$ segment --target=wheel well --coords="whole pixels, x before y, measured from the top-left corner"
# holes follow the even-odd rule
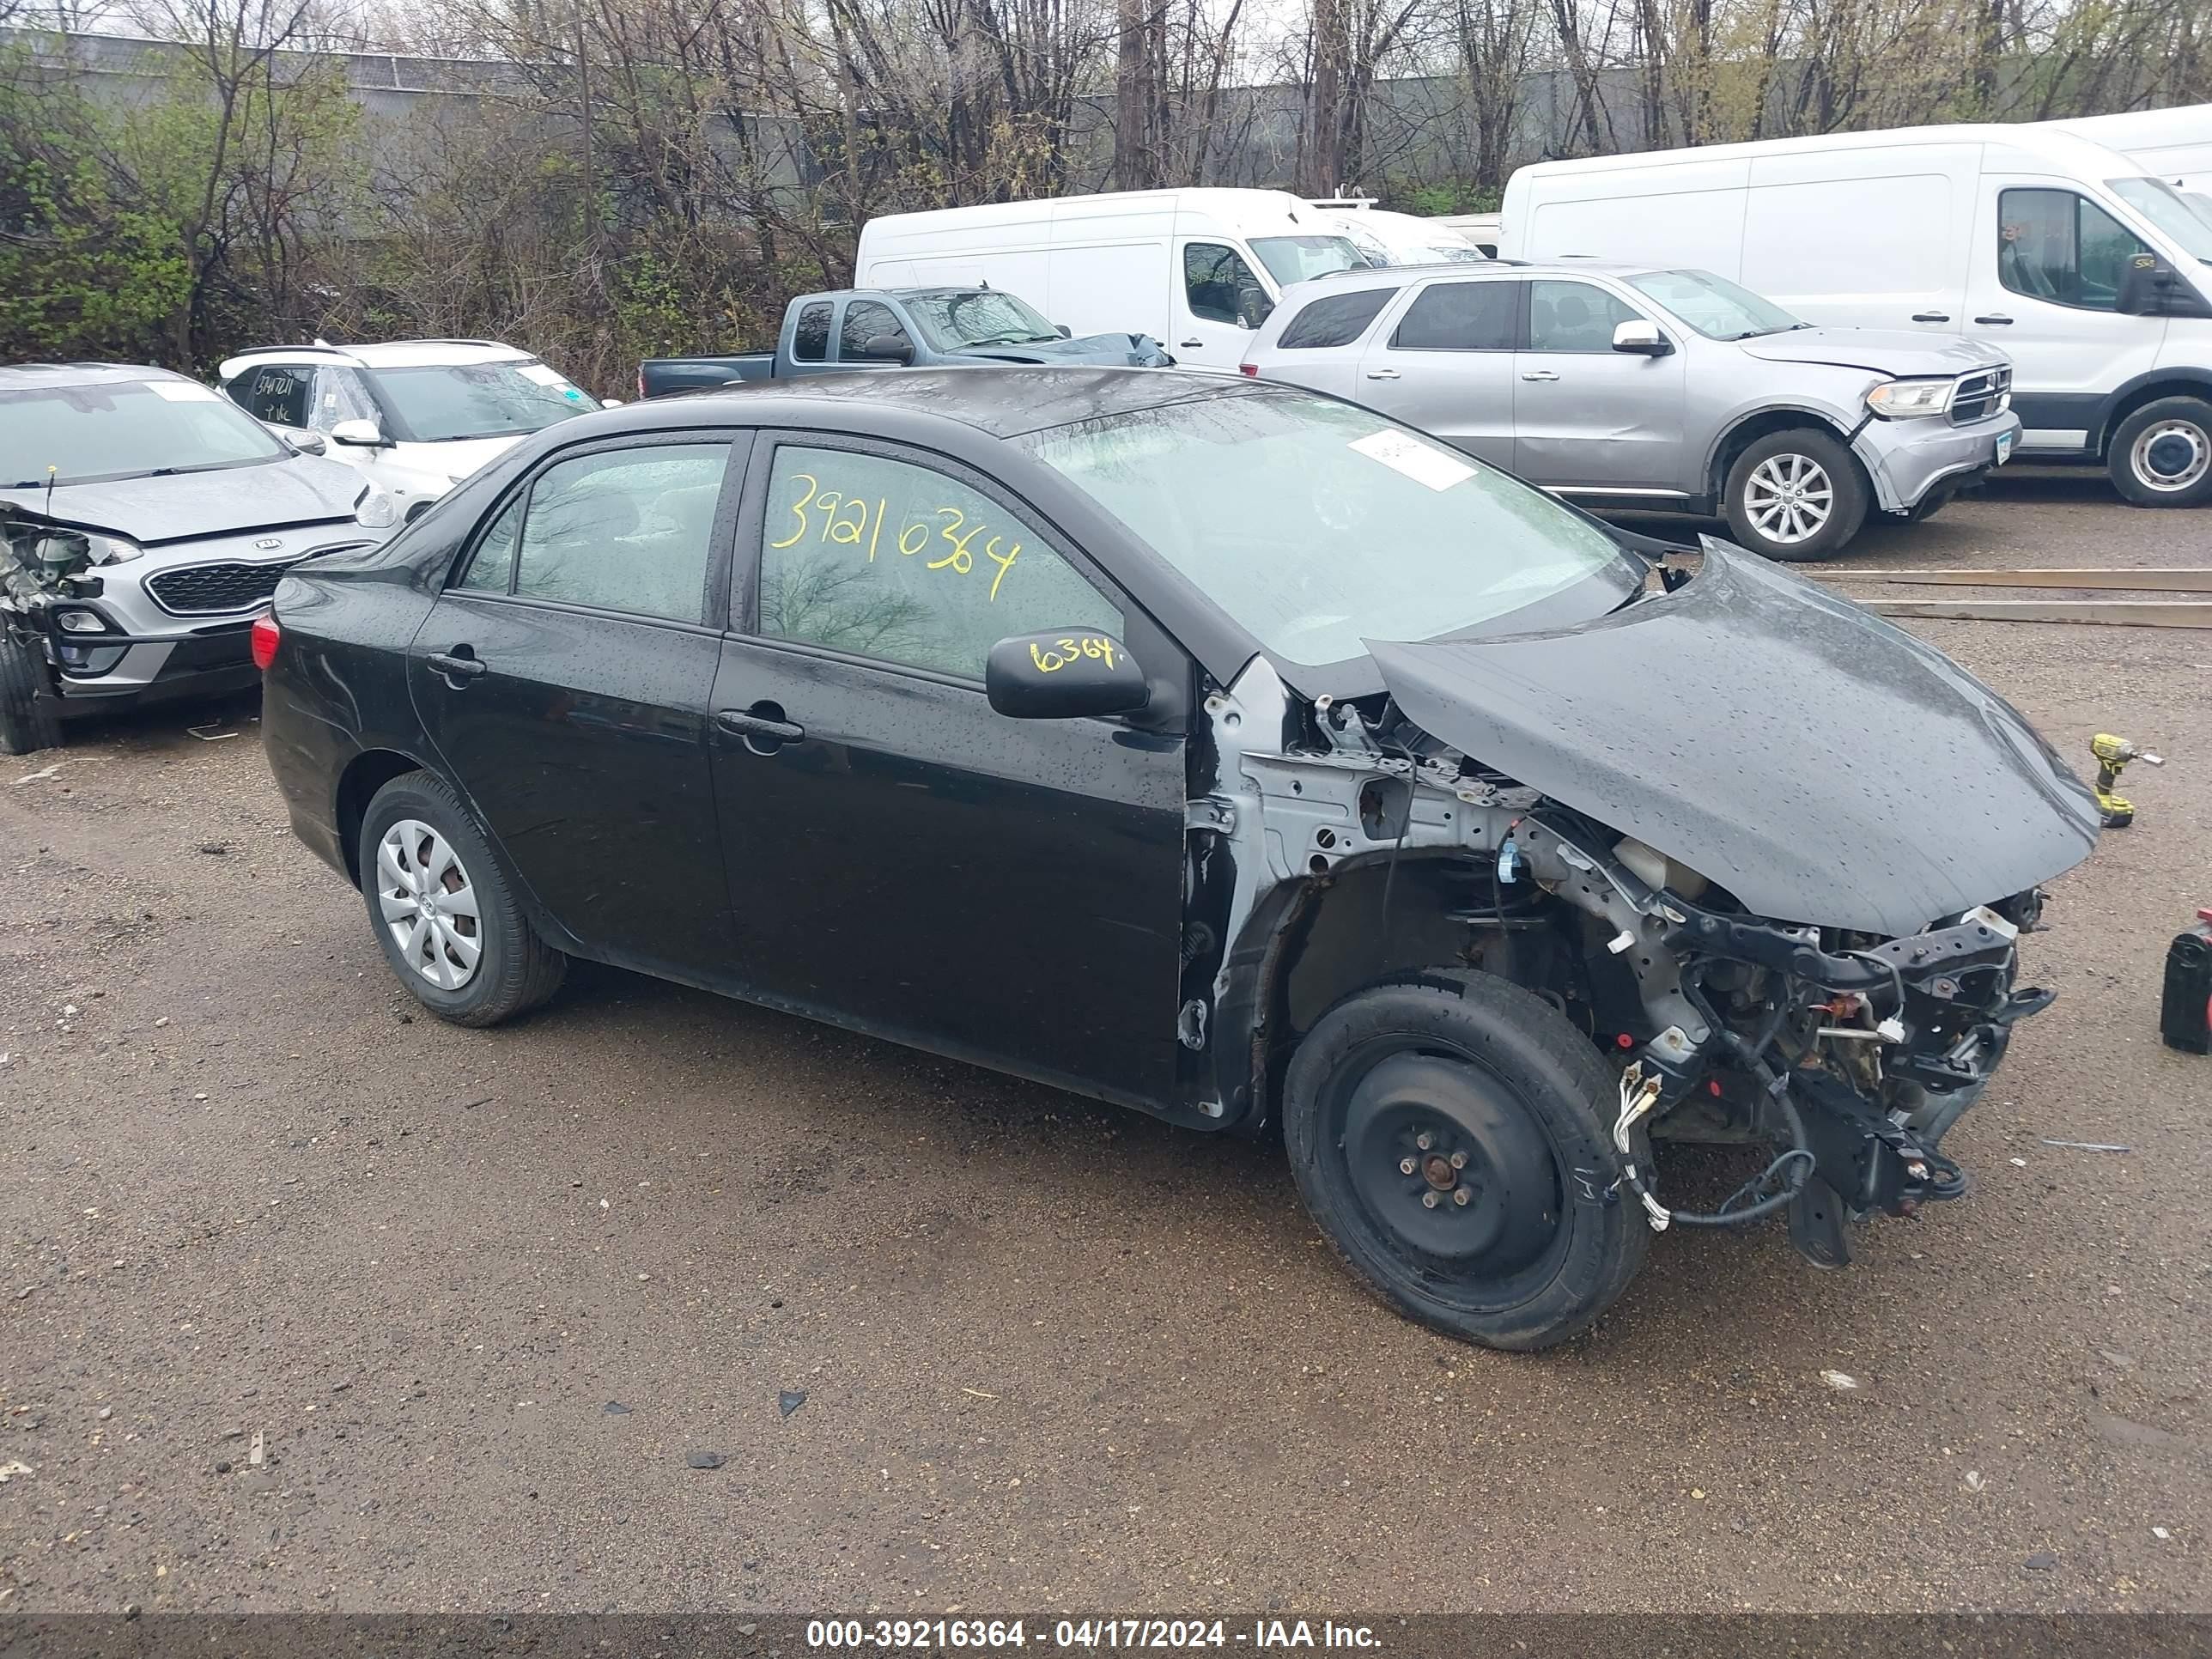
[[[2130,416],[2146,404],[2168,397],[2185,397],[2212,404],[2212,385],[2192,380],[2160,381],[2132,390],[2116,402],[2094,439],[2095,453],[2102,459],[2119,427]]]
[[[419,761],[398,751],[370,750],[356,756],[340,778],[336,799],[336,824],[349,878],[358,884],[359,860],[358,840],[368,806],[380,788],[395,778],[422,769]]]
[[[1728,476],[1737,459],[1752,444],[1766,436],[1795,429],[1811,429],[1832,438],[1849,450],[1849,436],[1832,422],[1809,411],[1799,410],[1772,410],[1752,415],[1728,431],[1716,449],[1707,480],[1709,491],[1716,503],[1723,503]]]

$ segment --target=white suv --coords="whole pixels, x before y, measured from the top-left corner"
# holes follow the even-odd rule
[[[256,418],[289,441],[359,468],[379,489],[379,496],[363,507],[364,520],[410,520],[447,490],[525,436],[562,419],[602,407],[595,398],[527,352],[492,340],[435,339],[337,347],[324,343],[256,349],[226,360],[218,369],[222,389]]]

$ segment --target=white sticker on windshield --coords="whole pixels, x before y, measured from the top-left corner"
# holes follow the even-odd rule
[[[221,401],[220,394],[212,388],[198,383],[181,380],[157,380],[143,383],[156,395],[167,400],[175,402],[200,401]]]
[[[1351,442],[1349,447],[1436,491],[1446,490],[1475,475],[1475,468],[1402,432],[1384,429]]]
[[[564,379],[556,371],[543,364],[528,364],[521,367],[520,372],[526,379],[541,385],[550,386],[559,386],[566,384]]]

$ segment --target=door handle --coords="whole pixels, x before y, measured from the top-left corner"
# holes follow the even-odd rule
[[[489,672],[489,665],[474,656],[467,646],[457,647],[457,653],[433,653],[426,659],[431,668],[447,678],[449,684],[481,678]]]
[[[2009,325],[2014,320],[2010,316],[1996,313],[1976,316],[1973,320],[1977,325]]]
[[[1396,380],[1401,378],[1401,373],[1395,369],[1384,368],[1366,372],[1366,378],[1371,380]]]
[[[803,726],[783,719],[783,709],[773,702],[762,702],[744,710],[724,709],[716,711],[714,717],[718,727],[744,740],[747,748],[756,753],[769,754],[785,744],[799,742],[805,737]]]
[[[1525,382],[1556,382],[1561,378],[1554,372],[1547,370],[1539,370],[1522,374],[1520,377]]]
[[[1202,349],[1205,343],[1201,339],[1193,338],[1180,342],[1177,349],[1185,350]]]
[[[1950,320],[1949,313],[1929,312],[1912,313],[1911,320],[1923,323],[1943,323]]]

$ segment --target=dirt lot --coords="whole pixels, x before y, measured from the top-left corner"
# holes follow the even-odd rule
[[[2159,1046],[2155,998],[2165,942],[2212,893],[2212,633],[1939,623],[1924,631],[2018,702],[2069,755],[2113,728],[2171,757],[2130,777],[2142,817],[2061,884],[2027,973],[2062,995],[2022,1032],[1999,1084],[1946,1144],[1978,1181],[1966,1201],[1861,1232],[1857,1267],[1823,1276],[1796,1256],[1781,1230],[1667,1236],[1627,1297],[1590,1339],[1533,1359],[1462,1350],[1392,1316],[1343,1273],[1297,1206],[1278,1149],[1174,1132],[1131,1115],[662,984],[597,971],[518,1029],[465,1033],[423,1017],[384,969],[356,897],[291,841],[246,707],[206,742],[176,713],[82,730],[67,750],[0,766],[0,1609],[768,1609],[794,1611],[1592,1608],[2212,1607],[2212,1064]],[[1921,527],[1874,535],[1855,563],[2212,563],[2212,515],[2130,511],[2092,482],[2014,481]],[[1882,749],[1838,708],[1836,742]],[[2121,1154],[2055,1148],[2043,1138],[2125,1145]]]

